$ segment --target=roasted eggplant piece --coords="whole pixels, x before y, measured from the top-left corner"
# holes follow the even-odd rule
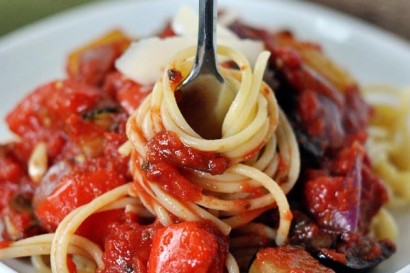
[[[348,250],[345,261],[338,259],[336,255],[330,251],[322,250],[317,252],[315,256],[322,264],[327,266],[339,273],[355,273],[368,272],[379,264],[383,261],[388,258],[395,252],[395,248],[394,244],[388,241],[371,242],[367,241],[358,246],[356,244]]]
[[[274,247],[261,249],[256,255],[256,257],[249,270],[249,273],[277,273],[300,272],[331,273],[335,271],[322,265],[301,247],[287,245],[287,246]]]

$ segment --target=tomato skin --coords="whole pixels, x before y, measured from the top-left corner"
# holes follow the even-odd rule
[[[2,231],[1,236],[4,240],[19,240],[38,233],[39,229],[35,224],[36,224],[35,218],[33,217],[32,210],[29,204],[30,200],[30,195],[22,193],[22,186],[11,182],[4,182],[0,181],[0,194],[1,198],[0,207],[0,223],[6,227],[10,225],[11,229],[4,228]]]
[[[147,273],[147,263],[149,258],[153,234],[161,225],[156,222],[150,225],[144,226],[134,222],[127,222],[125,223],[118,223],[113,225],[110,230],[111,231],[106,240],[104,249],[103,260],[105,267],[102,269],[98,270],[98,273],[113,273],[122,272]]]
[[[0,172],[0,181],[16,181],[22,176],[23,172],[23,171],[19,164],[10,158],[6,157],[0,156],[0,167],[1,165]]]
[[[147,86],[141,85],[127,78],[118,72],[113,72],[107,76],[104,83],[103,90],[112,98],[119,102],[120,105],[124,108],[127,113],[131,115],[135,111],[145,98],[152,90],[153,87],[150,85]]]
[[[154,235],[148,266],[148,273],[171,273],[175,272],[184,273],[222,273],[227,255],[228,249],[228,245],[227,240],[223,238],[209,222],[184,222],[182,223],[173,225],[157,230]]]
[[[55,231],[58,225],[64,218],[69,213],[80,206],[90,202],[95,198],[108,191],[125,183],[125,179],[114,171],[106,170],[97,170],[94,172],[74,172],[62,178],[60,183],[50,196],[45,199],[35,210],[36,214],[39,219],[42,226],[49,231]]]
[[[194,169],[204,171],[213,174],[222,174],[230,165],[229,159],[218,153],[200,151],[194,148],[184,145],[175,133],[167,131],[156,134],[148,143],[146,147],[146,160],[141,167],[145,174],[146,178],[156,183],[165,191],[171,194],[181,200],[192,201],[198,200],[201,196],[201,188],[187,179],[182,173],[182,169]]]
[[[104,243],[107,236],[109,235],[113,225],[120,222],[124,219],[125,215],[123,209],[117,209],[113,210],[104,211],[93,214],[85,220],[77,230],[75,234],[85,237],[98,244],[102,248],[104,247]]]
[[[93,88],[81,83],[70,80],[62,80],[48,83],[37,88],[27,96],[6,116],[6,120],[11,130],[25,140],[22,143],[22,158],[28,159],[32,150],[37,143],[41,141],[47,143],[48,153],[51,158],[55,157],[61,152],[66,140],[63,131],[66,118],[73,114],[80,114],[93,108],[101,98],[101,92],[97,89]]]
[[[54,128],[60,128],[66,118],[71,114],[84,112],[92,108],[101,99],[101,92],[97,89],[88,86],[72,80],[63,80],[61,81],[55,81],[41,86],[36,89],[26,97],[8,114],[6,118],[11,130],[21,136],[24,136],[29,133],[39,129]]]
[[[24,238],[31,235],[34,235],[38,230],[35,226],[35,221],[33,216],[30,202],[32,197],[35,185],[27,176],[24,166],[25,163],[20,162],[16,154],[16,145],[12,143],[4,145],[0,145],[0,221],[3,226],[1,237],[6,240],[15,240]]]
[[[144,163],[142,167],[145,173],[146,178],[156,183],[166,192],[171,194],[176,197],[180,200],[187,201],[196,201],[200,199],[202,190],[199,186],[191,182],[184,176],[180,173],[176,167],[172,165],[165,162],[159,162],[154,164]]]
[[[147,161],[151,163],[163,162],[167,162],[179,167],[195,169],[215,175],[224,173],[225,171],[230,165],[229,159],[218,153],[200,151],[196,149],[185,145],[175,133],[168,131],[159,133],[147,143]]]

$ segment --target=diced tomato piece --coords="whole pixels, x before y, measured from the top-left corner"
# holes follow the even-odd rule
[[[81,48],[74,51],[68,56],[67,71],[71,78],[92,85],[98,85],[102,84],[106,74],[114,70],[114,62],[130,44],[131,40],[126,34],[119,30],[114,30],[95,40]]]
[[[147,272],[147,265],[151,249],[152,240],[155,230],[161,227],[159,223],[155,223],[145,226],[132,222],[131,223],[115,224],[112,226],[111,231],[105,242],[105,250],[103,256],[104,268],[99,270],[98,273],[111,273],[122,272],[145,273]]]
[[[74,172],[62,178],[60,183],[50,196],[45,199],[36,209],[36,214],[40,221],[43,227],[50,231],[54,231],[67,214],[69,214],[74,209],[91,201],[95,198],[108,191],[125,183],[126,181],[122,176],[117,174],[115,171],[105,170],[97,170],[93,172]]]
[[[104,145],[104,134],[105,130],[91,121],[82,119],[79,115],[72,115],[66,119],[66,126],[65,130],[70,140],[69,147],[73,156],[77,154],[81,154],[89,158],[100,156],[103,151]],[[68,153],[68,149],[66,149],[65,153]]]
[[[35,225],[35,220],[32,213],[31,201],[32,191],[32,186],[27,178],[24,176],[17,181],[0,181],[0,221],[3,226],[2,238],[4,239],[15,240],[22,239],[28,236],[34,235],[38,232],[38,228]]]
[[[128,114],[132,114],[138,107],[149,93],[151,92],[153,87],[150,85],[147,86],[141,85],[127,78],[118,72],[113,72],[107,76],[104,85],[103,89],[109,96],[115,100],[125,109]]]
[[[362,171],[362,192],[361,196],[360,209],[359,226],[361,231],[366,234],[370,229],[371,222],[373,218],[384,204],[386,204],[389,198],[387,190],[385,185],[382,180],[375,175],[372,171],[369,166],[364,165]]]
[[[183,200],[195,201],[199,199],[201,194],[202,189],[195,184],[191,182],[182,174],[178,168],[189,168],[204,171],[213,174],[222,174],[230,165],[229,159],[218,153],[200,151],[191,147],[185,146],[175,133],[171,132],[160,132],[147,143],[146,161],[141,165],[147,178],[152,181],[157,183],[162,189]]]
[[[33,216],[30,202],[34,189],[34,185],[28,177],[22,163],[19,162],[15,154],[15,145],[11,143],[12,144],[1,145],[0,149],[0,222],[3,227],[2,238],[5,239],[14,240],[21,239],[34,234],[37,230],[34,226],[35,222]]]
[[[10,240],[17,240],[21,239],[37,234],[39,230],[35,225],[35,221],[31,212],[30,207],[28,207],[23,210],[18,210],[17,208],[13,208],[13,206],[9,206],[2,211],[1,220],[5,227],[2,233],[2,238]],[[12,200],[18,198],[18,196],[14,196]]]
[[[0,153],[0,183],[4,181],[16,182],[23,176],[24,172],[20,164],[11,158],[5,155],[2,156]]]
[[[36,130],[48,128],[52,129],[60,128],[66,118],[72,114],[85,112],[95,106],[102,96],[99,90],[71,80],[63,80],[61,81],[55,81],[42,86],[36,89],[26,97],[8,114],[6,118],[11,130],[21,136],[24,136],[29,133],[34,133]]]
[[[338,232],[351,231],[356,231],[358,227],[358,223],[360,210],[361,182],[361,164],[359,159],[357,159],[357,164],[346,177],[320,177],[306,182],[305,191],[305,196],[308,209],[322,228],[329,230]]]
[[[347,175],[352,168],[353,168],[357,158],[361,160],[364,158],[365,154],[366,153],[364,148],[361,144],[357,142],[353,142],[350,146],[346,146],[344,149],[340,150],[336,157],[331,162],[331,166],[328,167],[331,171],[333,175]]]
[[[253,262],[249,272],[252,273],[331,273],[335,271],[322,265],[301,247],[289,246],[283,246],[279,247],[262,249],[257,253],[255,261]]]
[[[344,116],[344,126],[348,134],[356,134],[365,132],[365,131],[369,124],[369,118],[371,114],[371,108],[366,102],[361,94],[359,87],[356,85],[347,89],[345,93],[345,102],[346,104]],[[364,144],[364,140],[360,142]]]
[[[347,210],[350,203],[350,196],[351,192],[344,189],[343,177],[331,177],[325,176],[310,180],[306,183],[305,192],[306,203],[310,211],[318,222],[320,226],[332,228],[339,227],[336,221],[338,212]],[[358,200],[355,200],[355,206],[358,206]]]
[[[9,206],[9,203],[11,199],[15,196],[19,189],[19,187],[18,183],[9,181],[0,180],[0,193],[2,198],[0,198],[0,209],[1,211],[5,208]]]
[[[103,249],[105,240],[110,233],[112,228],[115,223],[120,223],[125,217],[123,209],[117,209],[115,210],[111,210],[99,212],[92,215],[85,220],[77,230],[76,233],[77,234],[87,238],[96,243]]]
[[[223,173],[228,168],[230,163],[228,158],[224,157],[222,154],[211,152],[206,152],[187,146],[179,139],[178,135],[169,131],[159,133],[147,143],[147,153],[146,158],[149,163],[155,163],[163,161],[167,162],[179,167],[194,169],[210,173],[214,175]]]
[[[176,224],[157,230],[154,235],[148,269],[148,273],[172,273],[176,272],[183,273],[222,273],[223,271],[228,251],[228,244],[227,239],[222,236],[210,222],[185,222],[184,223]]]
[[[74,167],[74,162],[67,160],[62,160],[57,163],[49,167],[47,171],[41,179],[36,186],[33,197],[32,202],[32,207],[36,207],[44,201],[55,189],[58,185],[61,179],[65,176],[72,172]]]
[[[177,168],[172,165],[165,162],[159,162],[154,164],[146,163],[143,164],[142,167],[145,173],[146,178],[156,183],[165,191],[176,197],[180,200],[189,201],[196,201],[200,199],[202,190],[199,186],[189,180],[179,172]]]
[[[49,156],[53,158],[59,154],[64,146],[65,140],[62,130],[65,125],[65,119],[73,114],[81,114],[93,108],[101,100],[101,92],[97,89],[88,86],[71,80],[64,80],[60,81],[55,81],[42,86],[36,89],[26,97],[7,115],[6,120],[11,130],[24,139],[23,143],[23,150],[21,151],[26,159],[30,156],[31,151],[36,144],[41,141],[47,143]]]

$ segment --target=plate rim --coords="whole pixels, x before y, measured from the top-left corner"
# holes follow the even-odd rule
[[[9,49],[31,41],[38,38],[39,35],[46,35],[61,27],[52,25],[57,24],[67,20],[62,27],[69,27],[73,20],[73,16],[79,12],[84,13],[97,8],[102,8],[106,9],[115,5],[125,5],[145,2],[150,4],[169,3],[171,0],[109,0],[111,1],[103,0],[105,1],[92,2],[80,5],[76,7],[48,16],[33,23],[19,28],[0,37],[0,56]],[[312,3],[298,0],[236,0],[238,4],[250,2],[258,4],[269,5],[279,5],[289,7],[297,6],[315,13],[324,13],[326,17],[331,19],[338,23],[349,22],[348,28],[350,29],[354,26],[358,26],[369,32],[373,36],[379,39],[385,39],[395,48],[400,48],[410,59],[410,42],[399,36],[357,18],[341,12]],[[396,272],[410,272],[410,263]],[[235,1],[233,0],[220,0],[222,6]],[[183,2],[185,1],[172,0],[174,2]]]
[[[45,33],[54,30],[57,26],[50,26],[57,21],[61,24],[66,18],[72,18],[63,24],[65,26],[71,23],[73,15],[80,13],[85,13],[96,8],[104,8],[112,6],[127,5],[137,3],[148,3],[152,4],[175,2],[188,2],[181,0],[103,0],[101,1],[85,3],[44,17],[36,21],[18,28],[1,36],[0,37],[0,54],[5,50],[17,44],[20,44],[34,38],[33,32],[41,32]],[[410,41],[396,34],[362,19],[335,9],[318,4],[319,3],[308,2],[304,0],[234,0],[240,4],[248,3],[252,1],[252,3],[272,5],[278,5],[292,7],[301,7],[310,11],[323,13],[327,18],[338,22],[343,21],[347,22],[352,25],[358,26],[375,35],[379,36],[392,42],[397,46],[402,48],[410,53]],[[220,0],[221,6],[227,5],[229,2],[233,3],[233,0]]]

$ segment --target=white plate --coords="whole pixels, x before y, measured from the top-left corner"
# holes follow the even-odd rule
[[[0,40],[0,117],[4,117],[24,94],[41,84],[64,75],[65,59],[69,51],[114,27],[121,27],[131,34],[138,36],[146,36],[161,28],[165,20],[171,17],[182,3],[195,7],[196,1],[159,0],[123,1],[116,0],[96,3],[66,12],[20,30],[5,37]],[[341,65],[347,68],[362,84],[375,83],[385,83],[400,86],[410,85],[410,48],[409,44],[391,35],[351,18],[317,6],[298,1],[272,0],[220,0],[220,6],[233,9],[239,13],[247,22],[272,29],[289,28],[299,37],[319,42],[328,54]],[[400,233],[397,254],[377,268],[377,272],[393,273],[410,263],[408,252],[410,248],[410,213],[396,212]],[[10,137],[4,122],[0,122],[0,139],[4,141]],[[29,273],[29,269],[14,261],[12,266],[19,272]],[[0,264],[0,272],[8,273],[5,269]],[[399,273],[410,272],[408,267]]]

